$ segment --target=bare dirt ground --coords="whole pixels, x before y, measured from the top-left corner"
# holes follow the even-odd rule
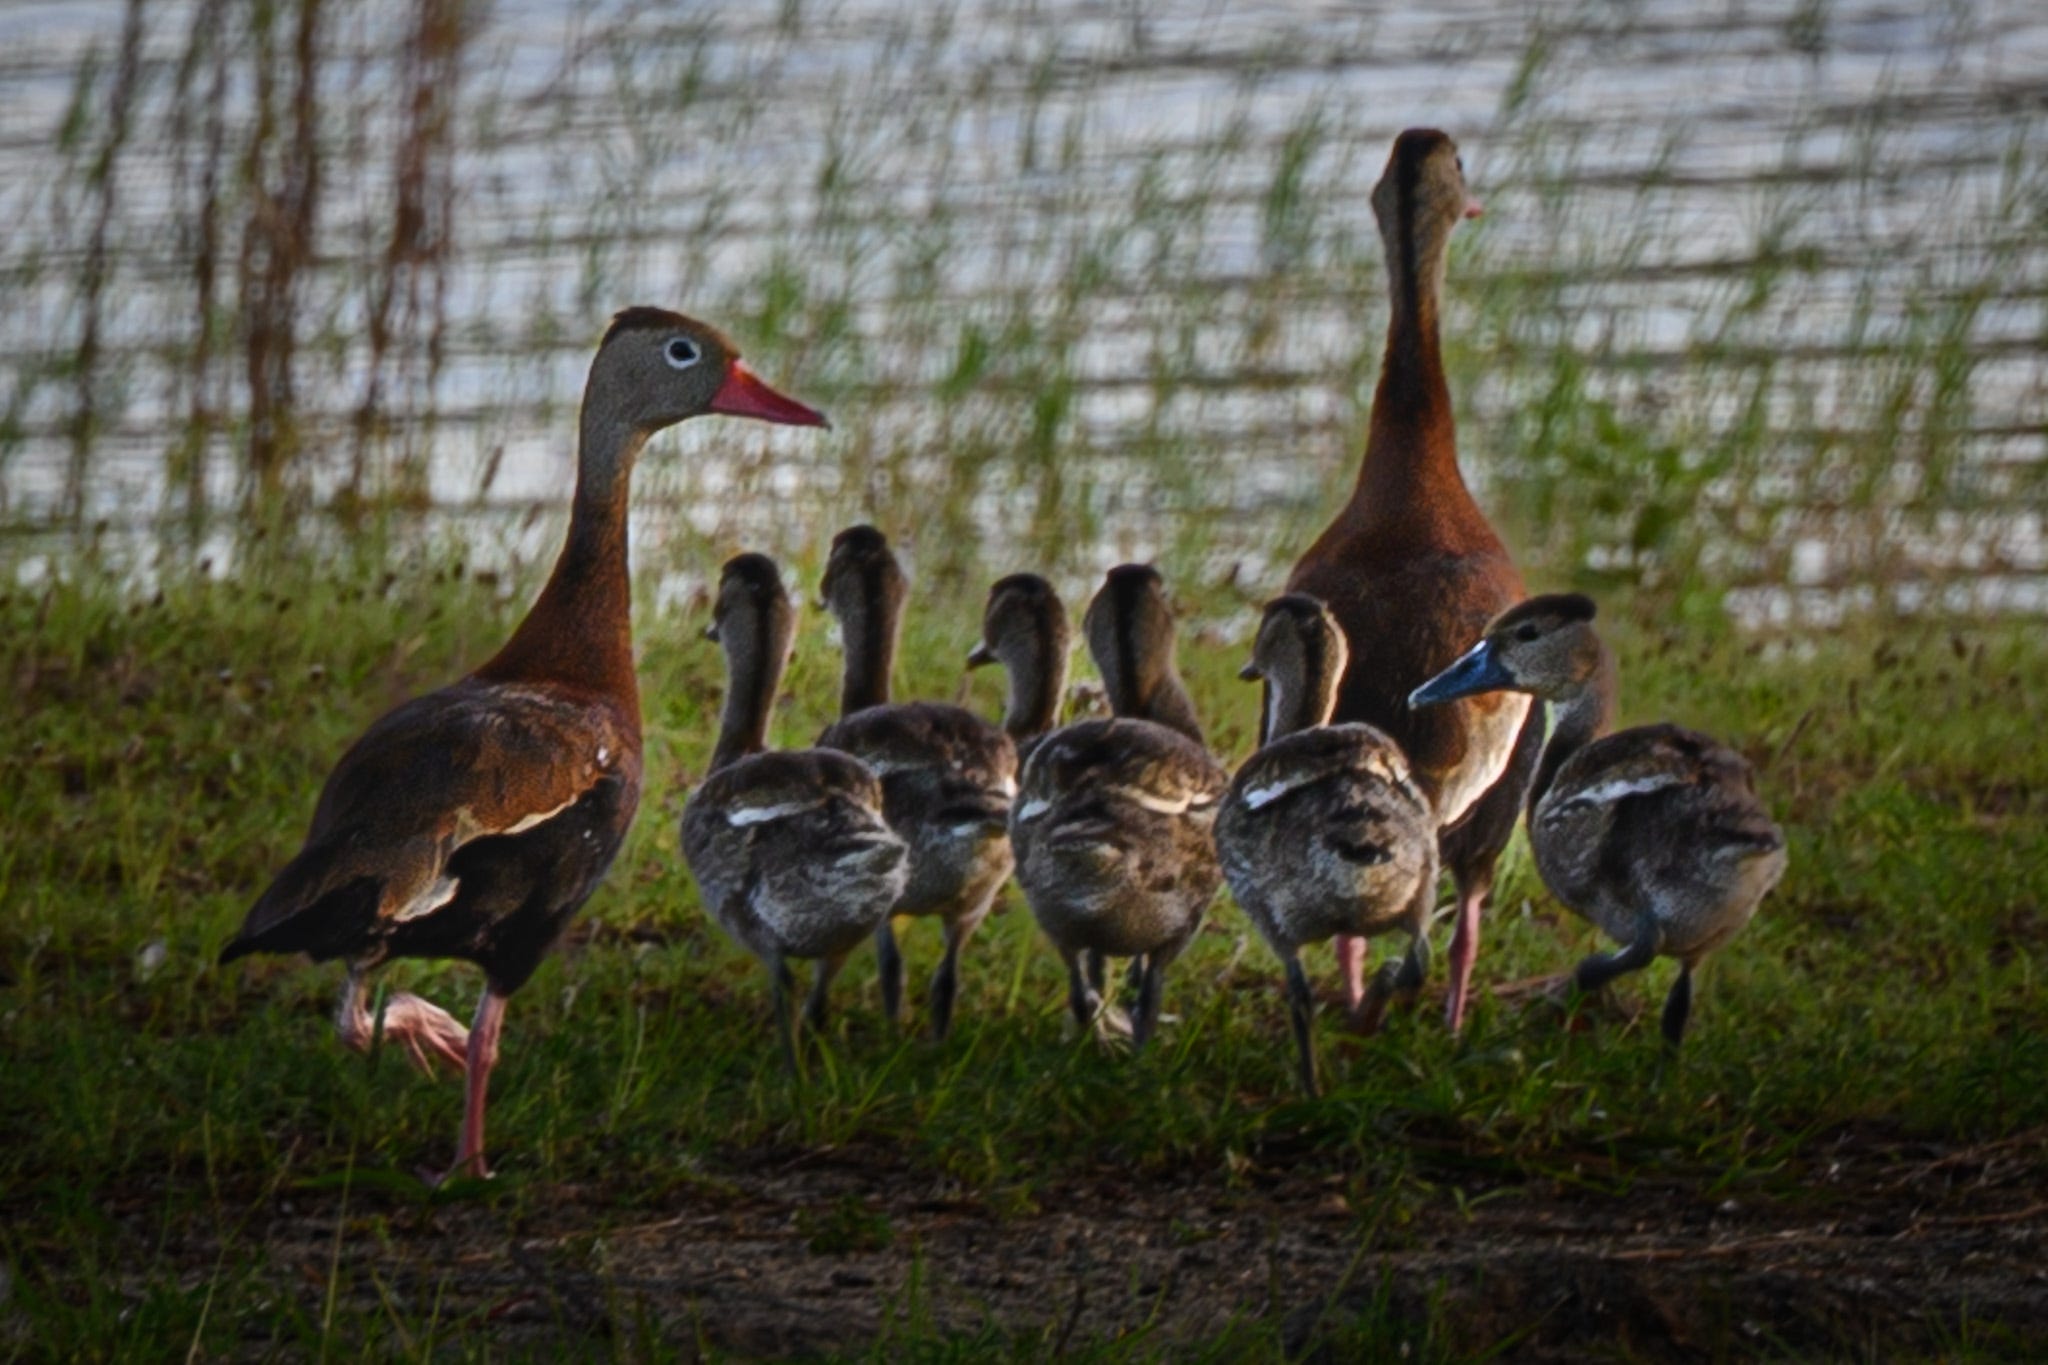
[[[1336,1178],[1294,1178],[1272,1161],[1234,1180],[1127,1182],[1110,1173],[1060,1186],[1013,1210],[960,1196],[870,1150],[812,1153],[740,1164],[636,1209],[612,1191],[550,1190],[547,1198],[401,1207],[357,1190],[338,1238],[339,1191],[281,1195],[242,1232],[267,1244],[276,1288],[317,1318],[331,1282],[355,1311],[420,1320],[431,1303],[448,1331],[518,1351],[623,1336],[768,1358],[871,1348],[896,1324],[907,1335],[999,1333],[1038,1339],[1050,1352],[1143,1330],[1162,1351],[1205,1342],[1234,1320],[1278,1321],[1290,1352],[1338,1359],[1327,1338],[1362,1313],[1383,1316],[1400,1336],[1512,1360],[1818,1358],[2039,1357],[2048,1352],[2048,1196],[2041,1182],[2042,1133],[1975,1148],[1944,1148],[1861,1132],[1838,1135],[1775,1199],[1703,1195],[1704,1180],[1636,1181],[1617,1195],[1612,1172],[1585,1168],[1577,1181],[1454,1182],[1453,1164],[1383,1201]],[[218,1267],[219,1246],[198,1234],[186,1243],[197,1280]],[[162,1236],[138,1211],[136,1237]]]

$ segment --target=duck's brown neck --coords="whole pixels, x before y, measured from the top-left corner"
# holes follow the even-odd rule
[[[631,594],[628,546],[628,512],[631,469],[648,436],[625,422],[607,421],[586,397],[580,440],[578,479],[567,538],[543,592],[506,644],[476,675],[487,680],[561,683],[602,693],[621,703],[637,723],[639,708],[631,638]]]
[[[787,645],[765,620],[731,621],[724,627],[721,641],[726,655],[728,681],[719,734],[710,765],[713,773],[740,759],[765,750],[775,695],[786,665]]]
[[[1110,656],[1096,658],[1109,705],[1114,716],[1149,720],[1179,731],[1200,744],[1206,742],[1193,706],[1171,658],[1139,658],[1138,647],[1127,628],[1112,631]]]
[[[1607,732],[1615,709],[1618,686],[1617,671],[1613,657],[1602,644],[1595,673],[1577,693],[1553,705],[1552,729],[1527,795],[1527,809],[1533,814],[1566,762],[1583,747]]]
[[[840,707],[841,716],[889,703],[894,660],[897,649],[901,614],[888,603],[885,592],[868,593],[839,616],[845,655]]]
[[[1351,498],[1334,528],[1385,545],[1416,543],[1455,550],[1499,544],[1469,493],[1458,466],[1455,427],[1439,339],[1438,314],[1449,232],[1424,233],[1404,206],[1393,231],[1386,235],[1391,311],[1382,366],[1370,416],[1366,448]]]

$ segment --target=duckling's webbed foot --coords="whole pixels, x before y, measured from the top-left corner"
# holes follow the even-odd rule
[[[1667,997],[1661,1019],[1662,1036],[1669,1048],[1676,1050],[1681,1044],[1691,1010],[1693,990],[1692,965],[1682,961],[1678,975]]]

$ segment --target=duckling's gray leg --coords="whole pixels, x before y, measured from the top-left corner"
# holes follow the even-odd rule
[[[1092,950],[1082,950],[1082,956],[1086,965],[1088,983],[1097,997],[1104,996],[1106,989],[1107,963],[1106,955]]]
[[[1306,1094],[1312,1098],[1319,1094],[1312,1034],[1314,1002],[1308,980],[1297,953],[1290,950],[1285,956],[1286,984],[1290,1024],[1296,1046],[1299,1079]]]
[[[1681,962],[1678,976],[1670,990],[1662,1013],[1661,1026],[1663,1037],[1671,1049],[1680,1047],[1689,1017],[1693,992],[1692,963]]]
[[[1573,978],[1577,991],[1589,993],[1600,990],[1619,976],[1645,968],[1656,958],[1662,936],[1654,918],[1646,914],[1638,917],[1636,937],[1618,951],[1590,955],[1576,967]]]
[[[1374,975],[1363,1000],[1351,1016],[1352,1026],[1360,1032],[1369,1034],[1377,1031],[1383,1022],[1388,1003],[1398,999],[1403,1005],[1411,1003],[1426,982],[1432,954],[1428,934],[1434,903],[1435,876],[1432,868],[1431,875],[1424,877],[1410,905],[1407,921],[1410,938],[1407,950],[1402,958],[1385,963]]]
[[[1160,1007],[1164,972],[1170,957],[1159,953],[1153,953],[1132,961],[1132,970],[1138,977],[1135,1010],[1132,1019],[1131,1034],[1134,1053],[1142,1052],[1156,1025]]]
[[[958,917],[944,922],[944,955],[931,983],[929,1005],[932,1017],[932,1033],[935,1040],[944,1040],[949,1031],[951,1018],[957,994],[958,959],[962,948],[981,921],[982,915],[977,914]]]
[[[812,987],[806,1003],[806,1020],[812,1031],[823,1032],[829,1012],[829,987],[846,960],[847,953],[841,953],[818,959],[815,964]]]
[[[875,930],[875,941],[878,971],[885,1017],[892,1026],[900,1024],[904,975],[904,963],[893,933],[893,918],[885,917]]]
[[[772,1005],[785,1065],[792,1078],[800,1078],[800,1073],[791,1017],[794,977],[785,960],[778,956],[768,963],[772,985]]]
[[[1099,988],[1091,979],[1091,973],[1099,975],[1100,957],[1085,950],[1065,954],[1068,968],[1070,1009],[1077,1024],[1085,1032],[1094,1027],[1096,1015],[1101,1003]]]

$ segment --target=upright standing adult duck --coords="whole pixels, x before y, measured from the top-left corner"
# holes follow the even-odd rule
[[[1490,618],[1525,596],[1523,582],[1499,538],[1465,486],[1458,463],[1453,417],[1439,342],[1439,303],[1451,230],[1480,209],[1468,193],[1456,145],[1439,130],[1410,130],[1400,135],[1371,199],[1386,253],[1391,299],[1389,329],[1363,457],[1352,498],[1295,567],[1286,587],[1327,602],[1352,647],[1334,719],[1370,723],[1400,742],[1437,811],[1443,861],[1457,884],[1456,926],[1450,950],[1446,1019],[1453,1032],[1462,1027],[1485,903],[1490,897],[1497,858],[1509,839],[1541,741],[1541,716],[1518,694],[1495,694],[1420,713],[1409,708],[1409,691],[1452,661]],[[1337,945],[1354,1011],[1363,991],[1364,942],[1347,936]]]
[[[957,993],[958,955],[986,916],[1014,865],[1006,826],[1010,802],[1016,791],[1017,755],[1006,731],[960,706],[934,702],[891,703],[891,679],[908,580],[882,532],[861,524],[835,536],[821,585],[821,598],[839,622],[845,657],[840,720],[826,729],[817,743],[858,757],[881,779],[887,824],[910,846],[912,872],[903,894],[875,931],[884,1010],[893,1024],[900,1018],[904,968],[892,925],[893,916],[937,916],[944,925],[945,953],[930,986],[931,1029],[938,1039],[947,1035]]]
[[[1268,603],[1243,677],[1267,684],[1261,746],[1237,772],[1217,818],[1215,835],[1223,869],[1236,900],[1283,964],[1301,1083],[1311,1096],[1317,1089],[1312,1033],[1313,1002],[1298,950],[1339,934],[1369,936],[1402,927],[1409,935],[1408,952],[1376,973],[1364,1003],[1365,1020],[1375,1026],[1389,1001],[1414,995],[1425,981],[1429,957],[1428,929],[1438,871],[1434,808],[1412,780],[1406,756],[1386,733],[1362,723],[1328,724],[1348,654],[1341,630],[1322,603],[1298,593]]]
[[[1010,820],[1019,880],[1036,919],[1068,967],[1070,1008],[1084,1029],[1103,1019],[1102,964],[1107,957],[1133,958],[1139,994],[1130,1029],[1134,1048],[1142,1049],[1157,1023],[1165,971],[1190,941],[1222,880],[1212,837],[1216,809],[1230,778],[1196,737],[1165,723],[1133,716],[1130,708],[1150,703],[1173,715],[1186,696],[1171,665],[1172,623],[1157,573],[1145,566],[1125,566],[1112,572],[1086,614],[1088,639],[1118,715],[1069,725],[1044,737],[1029,753]]]
[[[629,482],[635,461],[653,433],[695,415],[723,413],[788,424],[825,426],[821,414],[774,391],[744,366],[734,345],[712,327],[665,310],[638,306],[617,314],[592,363],[581,408],[577,481],[567,542],[540,597],[504,647],[467,678],[404,704],[378,721],[343,755],[321,792],[305,844],[257,901],[219,959],[225,963],[255,952],[306,952],[316,960],[349,960],[335,1023],[346,1045],[367,1050],[377,1029],[364,998],[370,969],[397,957],[457,958],[482,967],[488,985],[470,1029],[417,995],[399,994],[386,1001],[381,1028],[425,1071],[442,1061],[468,1077],[455,1173],[485,1175],[484,1110],[507,998],[526,982],[606,871],[636,811],[642,772],[641,722],[632,650],[627,540]]]
[[[816,969],[805,1015],[814,1030],[826,1021],[829,985],[851,951],[874,934],[904,890],[910,873],[909,849],[884,818],[882,783],[863,762],[831,748],[773,752],[767,748],[768,723],[792,644],[794,613],[776,564],[761,554],[741,554],[723,566],[709,637],[722,645],[728,665],[728,689],[710,774],[686,801],[680,825],[682,851],[708,914],[770,971],[777,1033],[789,1072],[800,1074],[790,1020],[791,960],[813,960]]]
[[[1625,946],[1586,958],[1573,973],[1577,989],[1590,992],[1664,954],[1681,962],[1662,1015],[1662,1034],[1673,1048],[1681,1042],[1690,1012],[1695,968],[1746,924],[1786,867],[1785,841],[1755,793],[1750,767],[1740,754],[1706,735],[1666,723],[1608,733],[1616,692],[1613,658],[1593,627],[1595,604],[1583,595],[1535,597],[1498,616],[1472,650],[1412,693],[1415,706],[1428,706],[1499,689],[1541,697],[1557,707],[1555,725],[1528,793],[1530,841],[1538,872],[1557,899]]]

